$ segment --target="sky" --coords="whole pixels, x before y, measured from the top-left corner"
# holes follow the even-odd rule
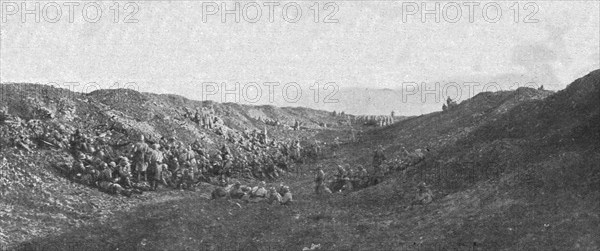
[[[484,84],[495,81],[507,81],[500,88],[532,84],[559,91],[575,79],[600,67],[600,3],[595,1],[489,1],[477,2],[359,1],[217,2],[178,1],[115,2],[75,2],[78,6],[69,6],[67,2],[39,2],[39,8],[32,2],[2,1],[0,27],[0,82],[31,82],[69,87],[76,91],[88,92],[100,88],[127,87],[146,92],[179,94],[192,99],[211,99],[219,101],[236,101],[255,104],[298,105],[290,92],[301,92],[308,101],[300,104],[314,108],[333,109],[323,104],[329,94],[342,105],[352,102],[337,89],[354,88],[380,88],[401,89],[412,83],[440,83],[478,81]],[[246,96],[258,87],[262,96],[258,102]],[[227,96],[225,88],[238,93]],[[415,114],[424,112],[408,110],[405,114]],[[269,101],[269,92],[276,101]],[[358,109],[354,113],[367,113]]]

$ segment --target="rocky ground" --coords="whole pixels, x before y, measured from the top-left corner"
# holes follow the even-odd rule
[[[195,191],[175,191],[165,190],[128,199],[108,195],[64,180],[47,166],[63,157],[59,154],[33,153],[25,158],[10,151],[3,152],[9,164],[2,167],[2,242],[14,244],[17,249],[96,250],[299,250],[313,246],[326,250],[600,250],[600,103],[600,72],[596,71],[576,81],[558,93],[530,89],[493,93],[482,93],[451,110],[408,119],[388,127],[367,129],[358,142],[345,143],[317,162],[297,166],[298,172],[288,174],[276,181],[289,185],[296,201],[290,206],[249,203],[233,200],[208,200],[208,194],[212,188],[206,184]],[[321,164],[330,176],[338,164],[369,165],[376,145],[384,145],[387,158],[399,157],[402,146],[411,151],[417,148],[431,148],[425,160],[406,169],[389,173],[381,184],[358,191],[319,197],[313,194],[313,169]],[[426,205],[414,205],[415,184],[426,181],[434,192],[434,201]],[[305,137],[327,140],[347,134],[348,128],[306,129]]]

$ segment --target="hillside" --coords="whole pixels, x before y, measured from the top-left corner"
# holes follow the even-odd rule
[[[280,142],[297,139],[305,143],[315,135],[330,131],[324,139],[331,140],[349,127],[339,125],[344,118],[334,117],[328,112],[302,108],[278,108],[271,106],[249,106],[230,103],[224,104],[194,101],[175,95],[161,95],[142,93],[124,89],[95,91],[89,94],[76,93],[48,86],[29,84],[2,84],[0,90],[0,110],[4,113],[0,125],[0,165],[1,219],[0,246],[17,243],[57,232],[70,227],[101,222],[111,218],[113,213],[129,209],[140,204],[175,199],[185,196],[186,192],[148,193],[129,199],[110,195],[68,179],[61,172],[64,166],[69,166],[75,160],[66,147],[56,147],[60,140],[55,141],[54,136],[67,141],[77,128],[96,141],[101,140],[115,149],[107,152],[112,158],[128,151],[127,143],[137,140],[140,134],[145,135],[151,143],[163,138],[171,138],[189,145],[197,140],[212,155],[224,145],[228,145],[234,154],[246,153],[247,140],[243,145],[239,144],[246,134],[254,130],[261,132],[267,130],[267,136]],[[208,120],[220,120],[209,126],[193,121],[197,110]],[[30,152],[17,146],[16,141],[29,141]],[[300,122],[299,130],[292,129],[296,120]]]
[[[386,155],[393,156],[399,152],[398,146],[403,145],[409,149],[429,147],[433,150],[423,163],[391,178],[383,184],[359,192],[340,202],[348,207],[358,204],[368,211],[377,210],[382,222],[391,221],[390,226],[382,230],[373,230],[369,236],[376,236],[382,232],[398,234],[397,238],[411,241],[401,244],[408,248],[414,244],[425,249],[470,248],[481,249],[526,250],[571,249],[595,250],[599,248],[599,229],[600,163],[600,71],[595,71],[569,85],[566,89],[553,94],[530,89],[520,89],[514,92],[482,93],[460,104],[456,110],[446,113],[434,113],[398,123],[392,127],[373,132],[359,149],[351,148],[350,152],[369,153],[367,149],[376,144],[387,146]],[[422,180],[431,185],[437,201],[424,208],[401,210],[409,205],[411,187]],[[396,246],[391,239],[379,239],[382,243],[378,248]],[[369,161],[368,153],[348,161]]]
[[[597,250],[600,246],[600,100],[600,69],[575,81],[562,91],[554,92],[525,88],[509,91],[481,93],[450,110],[410,118],[382,128],[366,129],[356,142],[346,142],[313,163],[298,164],[296,171],[269,182],[289,184],[296,203],[285,206],[227,200],[208,200],[210,189],[145,194],[120,204],[109,202],[116,197],[96,194],[85,187],[63,188],[70,192],[82,190],[89,200],[74,194],[73,214],[66,214],[60,228],[49,228],[60,225],[38,215],[50,209],[20,215],[19,221],[26,221],[30,229],[45,229],[43,233],[26,233],[37,238],[23,243],[18,248],[26,250],[42,247],[69,248],[78,250],[125,249],[180,250],[184,249],[297,250],[319,243],[323,250]],[[93,93],[86,97],[99,107],[105,107],[111,114],[99,114],[92,124],[111,118],[128,128],[178,137],[189,142],[188,135],[205,133],[209,139],[219,142],[224,140],[203,129],[190,130],[184,115],[186,108],[213,106],[214,110],[223,115],[227,127],[236,130],[246,127],[261,129],[265,125],[254,118],[264,116],[285,121],[301,118],[306,128],[300,131],[272,129],[274,137],[316,139],[331,142],[333,137],[348,138],[348,126],[318,128],[319,123],[337,124],[339,120],[328,113],[299,108],[253,107],[230,104],[199,103],[178,97],[140,93],[127,94],[124,102],[115,102],[122,93],[112,91],[104,93]],[[357,191],[319,197],[314,194],[313,169],[320,164],[331,177],[337,164],[371,166],[374,148],[382,144],[389,165],[402,156],[401,146],[410,150],[430,148],[423,161],[388,172],[381,183]],[[433,202],[425,205],[414,205],[416,184],[426,182],[433,192]],[[19,174],[26,170],[41,170],[39,176],[48,178],[35,184],[47,187],[58,176],[42,166],[23,168],[16,164]],[[20,201],[15,194],[6,204],[15,210],[32,211],[38,198]],[[81,224],[68,222],[102,214],[111,211],[111,216]],[[103,110],[75,98],[77,109]],[[82,208],[89,201],[106,203],[112,206]],[[51,187],[51,194],[61,194],[62,187]],[[24,116],[31,112],[13,109]],[[63,123],[85,123],[77,119]],[[19,155],[9,160],[17,163]],[[9,221],[13,230],[16,221]],[[18,236],[12,229],[9,236]],[[129,205],[118,209],[114,205]]]

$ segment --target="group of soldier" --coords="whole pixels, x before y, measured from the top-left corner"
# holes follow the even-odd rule
[[[252,186],[242,185],[238,180],[232,184],[222,184],[225,186],[215,188],[211,195],[212,199],[224,198],[237,199],[247,202],[266,202],[270,204],[290,205],[293,201],[293,197],[289,187],[282,184],[277,188],[273,186],[269,187],[266,186],[266,182],[262,181],[257,186]]]
[[[373,154],[372,169],[368,170],[360,165],[355,170],[348,165],[344,166],[338,164],[337,169],[331,180],[327,181],[325,172],[319,167],[314,179],[315,185],[315,192],[317,195],[340,192],[348,192],[359,189],[378,184],[382,181],[386,174],[394,170],[393,165],[409,164],[414,163],[405,156],[401,159],[387,160],[383,148],[380,144],[375,150]],[[417,204],[429,204],[433,199],[433,194],[428,185],[424,182],[420,182],[416,187],[415,195],[411,203],[412,205]],[[390,163],[391,160],[396,163]]]
[[[0,132],[0,147],[5,146],[15,146],[19,152],[31,152],[37,145],[42,145],[59,148],[65,148],[68,144],[68,138],[65,126],[61,125],[55,126],[51,126],[36,119],[24,120],[16,116],[12,116],[3,110],[0,110],[0,124],[6,124]]]
[[[126,149],[119,151],[107,143],[110,139],[110,131],[104,132],[97,132],[95,136],[90,136],[77,130],[68,141],[71,152],[76,159],[68,172],[70,177],[85,184],[98,186],[102,189],[112,193],[128,193],[128,188],[134,191],[155,190],[161,185],[179,189],[193,188],[200,181],[216,183],[226,177],[237,177],[254,178],[262,180],[273,180],[290,170],[292,164],[303,161],[306,157],[317,158],[321,150],[321,143],[317,141],[308,147],[302,147],[299,139],[283,140],[269,139],[266,128],[263,130],[252,130],[236,131],[232,130],[228,137],[229,145],[225,144],[214,154],[199,139],[187,146],[173,138],[147,139],[142,136],[135,142],[125,142]],[[199,117],[197,112],[194,118],[200,118],[200,121],[213,120],[214,114],[205,114]],[[99,175],[104,171],[105,175]],[[206,125],[205,121],[200,124]]]
[[[246,130],[229,135],[230,145],[234,147],[234,152],[225,144],[213,155],[197,140],[189,146],[173,138],[163,138],[156,140],[147,140],[143,135],[133,142],[115,143],[110,130],[84,133],[78,130],[69,136],[69,129],[62,125],[51,125],[35,120],[24,121],[4,113],[0,114],[2,124],[11,123],[8,131],[3,133],[9,134],[10,144],[22,151],[29,151],[33,148],[41,145],[69,150],[74,159],[73,163],[62,168],[70,179],[91,186],[95,186],[105,192],[129,196],[134,193],[156,190],[161,186],[177,189],[192,189],[199,182],[209,182],[223,186],[230,197],[251,201],[258,200],[277,201],[284,204],[291,202],[291,193],[285,185],[278,189],[268,188],[263,184],[251,187],[223,182],[226,178],[235,176],[265,180],[272,180],[289,171],[294,162],[302,162],[307,157],[318,158],[322,151],[323,144],[317,141],[303,148],[299,139],[284,141],[269,138],[266,130]],[[325,173],[319,169],[315,178],[315,190],[316,194],[355,190],[379,183],[389,170],[383,149],[380,145],[373,154],[372,170],[359,166],[353,169],[349,166],[338,166],[337,172],[329,183],[325,181]],[[197,112],[189,118],[208,129],[219,127],[223,124],[222,120],[214,114]],[[419,184],[419,201],[431,201],[431,191],[423,184]],[[382,117],[365,117],[365,119],[390,122]],[[334,146],[339,144],[339,138],[334,141]]]
[[[392,114],[392,116],[382,115],[360,115],[355,117],[354,118],[354,122],[355,124],[368,125],[377,126],[381,127],[390,125],[394,123],[394,118]]]
[[[208,151],[212,148],[201,143],[202,139],[188,145],[173,138],[160,138],[139,136],[137,140],[127,140],[133,132],[114,131],[104,128],[88,128],[84,131],[66,125],[33,119],[27,121],[13,116],[2,110],[0,123],[10,125],[3,127],[1,133],[2,146],[13,146],[20,152],[28,152],[37,147],[47,147],[67,150],[73,157],[73,163],[59,167],[72,180],[99,188],[110,193],[130,195],[136,192],[155,190],[160,186],[182,189],[191,188],[200,181],[216,183],[220,178],[236,176],[264,180],[272,180],[289,171],[291,166],[296,162],[303,161],[308,156],[316,157],[320,151],[320,143],[316,142],[309,147],[302,147],[299,139],[281,140],[269,139],[266,128],[262,130],[233,131],[231,140],[220,149]],[[212,112],[204,111],[183,115],[208,129],[222,127],[222,120]]]
[[[131,194],[130,190],[134,192],[152,190],[156,190],[160,185],[178,189],[192,189],[199,181],[217,183],[227,177],[238,176],[242,177],[264,179],[274,179],[288,170],[290,156],[295,156],[300,149],[298,140],[291,144],[292,152],[283,143],[270,151],[260,150],[245,152],[240,150],[235,158],[229,147],[225,145],[215,154],[210,154],[198,141],[186,146],[180,141],[162,138],[156,142],[147,141],[144,136],[140,136],[138,141],[128,145],[126,150],[120,154],[103,140],[97,137],[91,137],[77,130],[70,139],[70,151],[76,159],[67,172],[72,179],[91,186],[97,186],[101,189],[110,193]]]

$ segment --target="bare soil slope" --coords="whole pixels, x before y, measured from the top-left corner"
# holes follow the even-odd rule
[[[291,186],[296,202],[290,206],[244,203],[236,200],[207,200],[208,189],[185,193],[168,202],[154,201],[114,215],[105,222],[71,229],[65,233],[37,239],[21,244],[20,248],[25,250],[40,247],[70,248],[80,250],[128,249],[171,250],[199,249],[218,250],[224,249],[243,250],[300,250],[313,244],[321,244],[322,250],[456,250],[599,250],[600,243],[600,71],[595,71],[575,81],[564,90],[554,93],[524,88],[509,92],[481,93],[450,111],[433,113],[405,120],[388,127],[367,131],[357,143],[345,143],[331,155],[320,161],[330,176],[337,163],[370,165],[374,147],[383,144],[387,158],[393,158],[400,154],[402,145],[411,151],[417,148],[431,148],[424,161],[401,171],[390,173],[382,183],[356,192],[320,197],[313,195],[313,173],[302,172],[285,176],[280,180]],[[412,205],[416,184],[425,181],[435,193],[433,202],[426,205]],[[305,164],[299,170],[312,170],[315,164]],[[319,130],[315,137],[332,137]],[[341,129],[326,132],[341,134]]]

